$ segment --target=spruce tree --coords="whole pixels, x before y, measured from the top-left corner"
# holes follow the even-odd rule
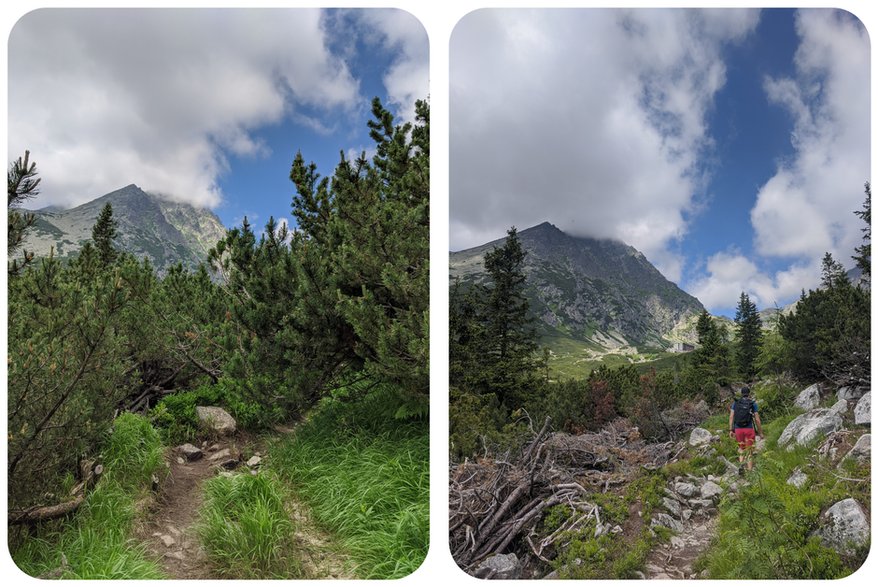
[[[821,279],[821,287],[825,289],[831,289],[849,284],[850,281],[843,266],[839,262],[835,261],[831,253],[826,252],[822,260]]]
[[[92,230],[92,240],[96,249],[99,261],[102,266],[106,267],[112,264],[118,256],[118,252],[113,245],[113,240],[118,236],[117,223],[113,216],[112,205],[108,202],[102,209]]]
[[[761,320],[756,306],[745,292],[742,292],[736,311],[735,319],[737,339],[736,357],[740,375],[750,381],[756,374],[756,360],[759,356],[762,340]]]

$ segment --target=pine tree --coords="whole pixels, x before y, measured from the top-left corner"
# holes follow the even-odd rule
[[[866,181],[865,188],[866,198],[862,210],[853,213],[861,218],[868,225],[861,230],[864,233],[863,238],[864,243],[855,249],[856,255],[852,256],[856,263],[856,265],[861,271],[864,281],[869,281],[871,274],[871,194],[870,183]]]
[[[851,283],[843,266],[839,262],[835,261],[831,253],[826,252],[822,260],[821,281],[821,286],[825,289],[831,289],[835,287],[839,287]]]
[[[740,375],[750,381],[756,374],[756,361],[759,355],[762,339],[761,321],[756,306],[745,292],[742,292],[736,311],[735,321],[737,338],[736,357]]]
[[[696,325],[696,331],[699,345],[704,345],[707,341],[710,335],[715,329],[715,327],[708,312],[705,308],[699,315]]]
[[[36,164],[29,161],[29,151],[25,151],[25,156],[12,163],[7,173],[8,185],[8,229],[7,254],[9,258],[21,248],[27,233],[37,220],[32,213],[21,213],[17,208],[26,200],[34,197],[39,194],[38,187],[41,179],[37,177]],[[23,251],[22,261],[12,260],[8,266],[8,272],[10,276],[19,274],[25,267],[33,261],[34,257],[33,252]]]
[[[112,265],[118,256],[118,252],[113,245],[113,240],[118,236],[117,223],[113,216],[112,205],[108,201],[102,209],[92,230],[92,238],[98,257],[100,264],[105,267]]]

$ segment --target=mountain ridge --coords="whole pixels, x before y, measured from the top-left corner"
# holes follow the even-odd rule
[[[103,206],[109,202],[113,208],[113,215],[118,227],[117,247],[142,258],[147,256],[160,274],[178,262],[191,269],[206,261],[208,251],[225,235],[226,229],[218,217],[210,210],[197,208],[189,204],[174,201],[146,192],[133,183],[73,208],[63,209],[53,206],[31,211],[36,219],[33,230],[27,236],[25,248],[39,257],[47,257],[52,249],[57,257],[64,259],[74,256],[91,237],[91,230]]]
[[[663,350],[674,342],[694,342],[694,329],[686,326],[704,308],[699,301],[665,278],[637,249],[620,241],[568,235],[548,221],[517,232],[523,248],[527,253],[524,264],[527,281],[526,292],[543,338],[559,337],[571,339],[598,350],[628,348]],[[505,236],[476,247],[450,253],[450,275],[466,284],[478,282],[485,278],[483,261],[485,253],[504,242]]]

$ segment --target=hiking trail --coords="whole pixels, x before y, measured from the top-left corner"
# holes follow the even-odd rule
[[[257,469],[249,467],[241,460],[241,454],[252,454],[265,459],[263,447],[245,439],[237,438],[225,438],[214,442],[202,441],[200,447],[189,445],[203,454],[199,457],[186,456],[185,445],[167,449],[168,473],[159,483],[158,489],[141,503],[141,522],[135,531],[135,538],[145,545],[149,557],[157,561],[168,579],[215,579],[224,578],[208,557],[197,536],[198,515],[203,503],[203,482],[217,475],[254,474]],[[313,520],[307,507],[292,495],[285,506],[296,528],[295,543],[305,576],[290,579],[307,578],[354,579],[353,565],[335,543],[331,536],[319,528]]]

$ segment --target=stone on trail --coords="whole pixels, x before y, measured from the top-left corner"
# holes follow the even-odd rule
[[[689,445],[694,447],[707,445],[711,442],[712,434],[708,430],[698,427],[696,427],[690,432]]]
[[[844,400],[855,401],[859,399],[863,396],[866,391],[866,388],[845,386],[838,389],[837,394],[837,398],[840,400]]]
[[[160,538],[161,542],[166,546],[164,547],[170,547],[176,544],[176,540],[172,537],[169,535],[161,535]]]
[[[701,497],[705,499],[712,499],[715,497],[717,497],[723,493],[723,489],[717,484],[712,481],[708,481],[702,485],[701,490]]]
[[[854,408],[854,422],[858,425],[871,425],[871,390],[869,392],[862,396]]]
[[[236,423],[233,417],[222,408],[214,406],[196,406],[196,414],[200,425],[220,435],[228,435],[233,434],[236,430]]]
[[[663,497],[662,502],[666,510],[674,516],[678,518],[681,516],[681,507],[679,502],[675,500],[671,499],[667,497]]]
[[[807,411],[817,407],[820,401],[820,391],[819,384],[816,383],[801,391],[794,401],[794,406]]]
[[[208,460],[213,461],[217,461],[221,459],[230,458],[231,456],[231,452],[229,448],[224,449],[219,451],[215,453],[208,457]]]
[[[508,579],[519,579],[522,571],[522,566],[515,553],[493,555],[482,562],[475,570],[475,575],[477,578]]]
[[[838,430],[842,427],[842,419],[839,414],[825,408],[818,408],[797,417],[788,424],[778,440],[778,446],[786,446],[788,450],[792,450],[797,445],[807,445],[831,432]]]
[[[678,494],[685,497],[691,497],[695,495],[697,491],[697,487],[693,483],[679,482],[674,483],[674,491]]]
[[[258,455],[251,457],[246,463],[247,466],[252,468],[259,467],[262,459]]]
[[[202,458],[203,454],[202,450],[195,446],[189,443],[178,446],[178,451],[182,454],[186,461],[192,462]]]
[[[853,554],[855,549],[866,544],[870,538],[870,529],[868,519],[861,505],[851,497],[833,504],[821,517],[821,527],[814,532],[826,546],[830,547],[843,554]]]
[[[663,513],[658,513],[653,515],[650,525],[652,528],[659,526],[668,528],[676,532],[680,532],[684,529],[681,523],[667,514]]]

